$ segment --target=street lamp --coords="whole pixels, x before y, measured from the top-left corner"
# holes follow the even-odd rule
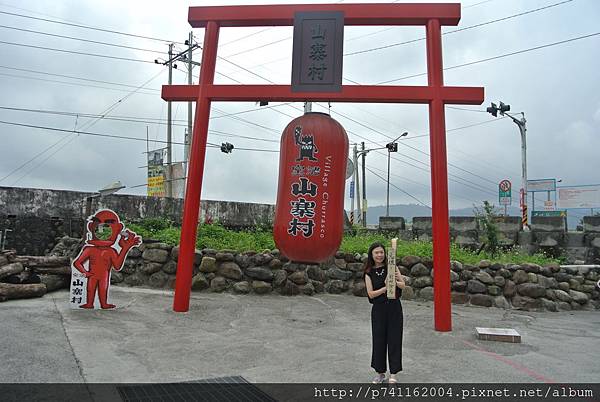
[[[86,197],[86,211],[85,218],[89,217],[91,214],[92,200],[93,198],[102,197],[115,193],[126,187],[120,181],[116,181],[99,190],[94,194]]]
[[[523,230],[529,230],[528,222],[527,199],[528,199],[527,184],[527,173],[526,150],[526,120],[523,112],[520,120],[507,113],[510,109],[510,105],[507,105],[500,101],[498,107],[494,102],[485,110],[496,118],[499,111],[502,116],[508,116],[519,128],[521,136],[521,146],[522,168],[522,177],[521,200],[522,220]]]
[[[388,151],[388,162],[387,169],[388,167],[387,176],[387,186],[386,209],[386,217],[389,217],[389,196],[390,174],[390,160],[392,152],[397,152],[398,145],[397,141],[401,138],[407,136],[409,132],[404,132],[398,137],[393,141],[385,145]]]
[[[363,227],[366,227],[367,199],[366,201],[366,171],[365,173],[366,165],[366,155],[371,151],[386,149],[388,150],[388,169],[387,192],[387,209],[386,216],[389,216],[389,185],[390,163],[390,152],[397,152],[397,145],[396,141],[409,134],[405,132],[384,147],[369,149],[365,149],[365,142],[360,143],[362,148],[359,152],[355,146],[353,151],[354,155],[353,159],[355,162],[360,155],[362,158],[362,175],[363,179],[362,192],[362,219]],[[360,202],[359,204],[359,210],[361,207]]]

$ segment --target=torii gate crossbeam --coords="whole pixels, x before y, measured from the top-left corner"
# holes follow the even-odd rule
[[[162,98],[169,101],[196,101],[196,109],[188,171],[173,311],[182,312],[188,311],[206,148],[211,101],[310,101],[400,103],[429,104],[430,145],[432,200],[433,257],[435,270],[434,281],[434,326],[436,331],[451,331],[450,255],[449,243],[447,163],[444,104],[482,104],[484,99],[484,90],[480,87],[444,87],[443,80],[441,25],[458,25],[460,18],[460,4],[306,4],[298,5],[223,6],[207,7],[190,7],[188,20],[192,27],[206,27],[199,85],[179,85],[163,86]],[[214,81],[219,31],[221,27],[264,26],[293,26],[295,13],[301,11],[343,11],[345,25],[423,25],[426,29],[428,86],[395,86],[343,85],[341,92],[291,92],[291,85],[215,85]]]

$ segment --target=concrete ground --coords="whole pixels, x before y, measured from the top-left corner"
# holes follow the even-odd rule
[[[71,310],[67,304],[67,291],[51,293],[40,299],[16,300],[0,304],[0,383],[43,382],[179,382],[227,376],[242,376],[250,382],[366,382],[372,378],[373,370],[369,367],[371,351],[370,305],[366,299],[347,295],[329,295],[284,297],[276,295],[193,294],[188,314],[172,312],[173,292],[111,287],[111,299],[119,308],[111,311]],[[600,377],[598,350],[600,343],[600,311],[549,312],[537,313],[453,305],[453,331],[444,333],[433,331],[433,306],[431,302],[404,301],[404,326],[403,371],[399,377],[402,382],[557,382],[574,383],[597,382]],[[515,344],[477,340],[474,333],[476,326],[514,328],[522,335],[522,343]]]

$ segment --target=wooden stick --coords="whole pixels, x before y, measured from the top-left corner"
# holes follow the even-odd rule
[[[391,247],[387,257],[388,262],[387,271],[387,295],[388,299],[394,299],[396,294],[396,282],[395,277],[396,265],[397,239],[396,237],[391,240]]]

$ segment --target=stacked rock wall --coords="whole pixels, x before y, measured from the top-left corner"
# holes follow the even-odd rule
[[[363,277],[363,267],[366,254],[337,253],[334,258],[322,264],[302,264],[290,262],[276,250],[271,251],[238,253],[232,250],[196,250],[192,286],[193,291],[223,292],[292,295],[321,293],[344,294],[367,297]],[[595,283],[600,279],[600,267],[547,265],[543,267],[535,264],[505,265],[484,260],[475,266],[453,261],[451,267],[452,303],[469,304],[478,306],[550,311],[600,308],[600,293]],[[131,252],[121,272],[113,272],[112,282],[120,285],[172,288],[177,267],[178,247],[171,247],[162,243],[149,243]],[[398,259],[398,267],[407,278],[407,286],[403,292],[403,299],[416,299],[433,300],[433,278],[435,270],[431,259],[414,256],[405,256]]]

